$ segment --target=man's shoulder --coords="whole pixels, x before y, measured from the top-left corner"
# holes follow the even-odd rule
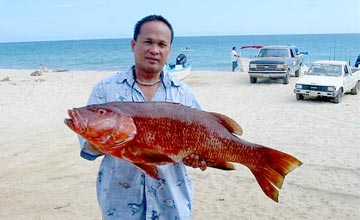
[[[189,94],[192,95],[194,94],[194,92],[191,86],[183,81],[179,79],[174,76],[170,76],[169,80],[171,88],[175,90],[173,91],[181,91],[186,94],[189,95]]]
[[[127,79],[128,75],[128,70],[124,70],[124,71],[117,72],[114,74],[104,78],[97,83],[99,84],[104,84],[121,83],[123,82]]]

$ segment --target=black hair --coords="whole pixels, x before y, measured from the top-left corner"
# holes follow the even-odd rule
[[[140,34],[140,30],[142,25],[147,22],[154,21],[160,21],[167,25],[171,32],[171,43],[173,42],[174,34],[174,33],[173,29],[171,25],[165,18],[160,15],[150,15],[143,18],[137,22],[134,28],[133,40],[135,40],[136,41],[139,34]]]

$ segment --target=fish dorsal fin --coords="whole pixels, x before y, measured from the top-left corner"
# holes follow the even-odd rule
[[[243,134],[243,131],[239,124],[234,120],[230,118],[227,116],[223,115],[219,113],[217,113],[211,112],[211,114],[215,116],[224,127],[226,127],[228,131],[234,134],[241,135]]]

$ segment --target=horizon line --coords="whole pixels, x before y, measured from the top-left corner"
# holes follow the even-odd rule
[[[174,38],[179,38],[198,37],[224,37],[245,36],[260,36],[289,35],[335,35],[360,34],[360,33],[311,33],[307,34],[304,33],[300,34],[256,34],[236,35],[231,34],[227,35],[190,35],[178,36],[174,36]],[[113,40],[128,39],[132,39],[132,37],[118,37],[114,38],[111,37],[107,38],[93,38],[73,39],[65,39],[45,40],[39,40],[19,41],[0,41],[0,44],[11,43],[26,43],[45,42],[51,42],[72,41],[81,41],[102,40]]]

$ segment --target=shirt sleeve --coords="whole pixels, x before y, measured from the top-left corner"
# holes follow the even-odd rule
[[[197,100],[197,98],[194,92],[190,86],[186,84],[184,84],[184,90],[186,91],[187,99],[188,100],[186,104],[187,106],[197,109],[202,110],[202,108],[200,104]]]

